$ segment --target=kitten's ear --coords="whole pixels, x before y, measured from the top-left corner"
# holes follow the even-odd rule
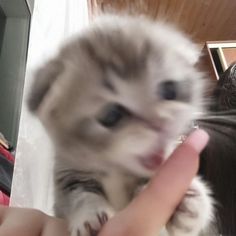
[[[27,104],[28,102],[28,107],[31,112],[37,112],[38,109],[41,103],[46,95],[49,91],[51,87],[54,83],[58,77],[59,75],[63,70],[63,64],[60,60],[56,59],[55,59],[48,62],[43,66],[36,71],[34,81],[32,85],[31,90],[29,94]]]

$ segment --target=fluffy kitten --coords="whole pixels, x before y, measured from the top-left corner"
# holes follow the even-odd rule
[[[55,211],[57,216],[68,219],[72,236],[96,235],[103,223],[117,211],[125,207],[135,194],[138,188],[146,182],[166,159],[175,145],[177,137],[184,131],[196,112],[200,110],[203,85],[202,74],[194,68],[200,54],[195,45],[187,38],[170,26],[160,23],[155,23],[143,18],[136,18],[125,16],[105,16],[98,20],[80,35],[62,48],[57,56],[38,70],[29,101],[29,109],[37,114],[54,142],[55,148],[55,166],[54,170],[55,184]],[[195,178],[179,207],[174,214],[166,228],[170,235],[179,236],[189,235],[196,236],[208,225],[212,211],[212,205],[207,188],[200,179]]]

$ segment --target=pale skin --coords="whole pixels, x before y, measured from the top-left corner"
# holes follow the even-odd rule
[[[105,224],[99,236],[129,236],[133,235],[138,236],[155,236],[168,221],[177,206],[183,197],[198,169],[199,161],[199,154],[206,145],[209,138],[205,131],[200,130],[196,130],[188,137],[183,144],[178,147],[156,175],[152,179],[149,185],[122,211],[117,214]],[[9,236],[50,236],[54,235],[61,236],[69,236],[66,222],[60,219],[51,217],[39,211],[31,209],[0,207],[0,235]]]

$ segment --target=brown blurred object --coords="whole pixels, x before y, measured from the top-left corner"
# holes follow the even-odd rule
[[[100,10],[103,12],[111,11],[109,10],[114,9],[117,11],[127,11],[132,13],[143,14],[147,15],[155,19],[163,19],[169,22],[173,22],[188,34],[192,35],[193,39],[200,44],[204,45],[205,41],[232,40],[236,39],[236,29],[235,25],[236,19],[236,0],[158,0],[88,0],[90,8],[90,13],[95,14]]]

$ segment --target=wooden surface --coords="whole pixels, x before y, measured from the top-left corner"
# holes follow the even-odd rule
[[[228,67],[234,62],[236,61],[236,48],[222,48],[223,53]]]
[[[155,19],[163,19],[167,21],[173,22],[194,38],[196,42],[201,43],[211,40],[211,41],[226,40],[236,40],[236,0],[88,0],[92,6],[96,6],[103,11],[110,11],[110,9],[115,9],[119,11],[125,11],[145,14]]]

